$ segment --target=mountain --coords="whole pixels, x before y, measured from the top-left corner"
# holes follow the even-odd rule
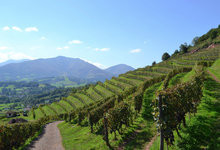
[[[120,74],[124,73],[128,71],[131,71],[136,70],[134,68],[125,64],[121,64],[117,65],[110,67],[106,69],[104,69],[105,71],[114,75],[114,76],[118,76]]]
[[[0,81],[11,80],[23,80],[33,78],[41,78],[55,76],[61,76],[61,75],[74,77],[84,79],[86,79],[98,81],[98,80],[103,81],[106,79],[110,79],[112,75],[109,73],[93,65],[78,58],[70,58],[61,56],[57,56],[59,57],[44,59],[39,59],[21,62],[19,63],[8,64],[0,67]]]
[[[15,60],[12,59],[8,60],[4,62],[0,63],[0,66],[2,66],[13,63],[18,63],[26,61],[29,61],[29,59]]]

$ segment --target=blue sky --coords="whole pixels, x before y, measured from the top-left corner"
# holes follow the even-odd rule
[[[70,0],[40,0],[36,1],[24,0],[9,0],[5,1],[1,0],[0,5],[0,63],[9,59],[40,58],[50,58],[58,56],[64,56],[74,58],[80,58],[90,62],[101,68],[108,67],[119,64],[126,64],[136,68],[145,67],[143,66],[151,65],[153,61],[160,62],[163,53],[167,51],[170,55],[186,41],[189,45],[195,36],[200,36],[204,34],[212,28],[216,28],[220,24],[219,19],[220,13],[219,9],[220,1],[216,0],[165,0],[158,0],[154,1],[150,0],[113,0],[109,1],[103,0],[82,0],[78,1]]]

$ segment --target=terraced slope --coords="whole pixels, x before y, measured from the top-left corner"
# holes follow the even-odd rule
[[[187,53],[179,56],[172,57],[169,59],[153,66],[147,66],[143,68],[139,68],[133,71],[130,71],[124,74],[120,74],[118,78],[114,77],[110,80],[106,80],[103,84],[101,83],[89,88],[83,92],[79,93],[75,93],[75,94],[67,97],[67,101],[62,100],[56,104],[53,103],[51,106],[56,112],[61,113],[68,112],[74,109],[80,108],[86,104],[86,105],[97,102],[105,98],[116,94],[121,93],[135,86],[137,87],[141,84],[146,80],[162,75],[166,75],[166,74],[174,69],[185,67],[193,67],[199,59],[200,60],[206,61],[211,63],[212,62],[219,58],[220,46],[209,49],[199,50],[201,51],[191,54]],[[186,81],[185,80],[195,73],[191,72],[191,74],[184,74],[180,75],[171,81],[169,81],[169,86],[173,85],[179,82],[179,78],[184,78],[180,80]],[[43,107],[46,113],[46,115],[50,115],[55,114],[53,110],[46,106]],[[43,116],[42,112],[38,109],[35,110],[36,118],[42,117]],[[219,68],[215,69],[210,68],[210,72],[217,72]],[[60,104],[61,106],[57,105]]]

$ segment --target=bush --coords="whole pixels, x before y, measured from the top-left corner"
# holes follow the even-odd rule
[[[170,59],[170,55],[166,52],[162,55],[162,60],[164,61],[168,59],[169,57]]]

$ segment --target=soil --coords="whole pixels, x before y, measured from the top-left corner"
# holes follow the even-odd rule
[[[152,145],[155,140],[157,136],[158,135],[155,135],[144,149],[145,150],[149,150],[151,145]]]
[[[207,69],[207,73],[211,75],[216,82],[220,83],[220,82],[217,77],[208,70]]]
[[[54,121],[56,122],[49,123],[44,125],[43,128],[42,133],[26,147],[25,148],[24,150],[65,150],[63,146],[62,145],[62,140],[59,129],[57,127],[58,124],[62,122],[63,121]]]

